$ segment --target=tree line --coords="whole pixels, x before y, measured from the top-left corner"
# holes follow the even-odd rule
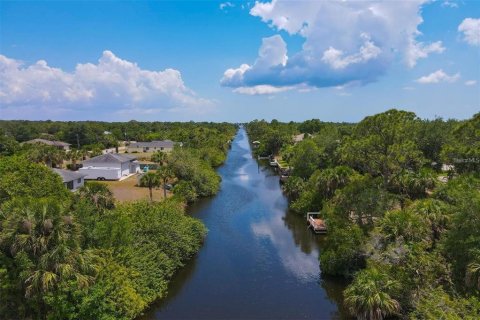
[[[129,133],[143,139],[145,133],[152,139],[168,138],[185,143],[183,148],[176,148],[169,156],[156,152],[151,159],[160,165],[153,178],[164,183],[175,179],[174,196],[161,202],[142,201],[123,204],[117,203],[106,185],[95,182],[88,182],[74,194],[65,188],[60,177],[49,168],[61,163],[65,156],[75,157],[83,151],[92,151],[92,143],[98,143],[97,138],[89,138],[82,147],[65,153],[49,146],[22,144],[18,142],[40,137],[38,133],[54,134],[51,139],[67,140],[63,134],[80,124],[67,122],[21,122],[24,129],[15,130],[15,121],[0,122],[0,239],[0,319],[132,319],[138,317],[153,302],[166,296],[168,284],[174,273],[200,249],[207,230],[201,222],[185,214],[185,204],[216,193],[220,186],[220,178],[213,169],[225,160],[230,141],[236,130],[235,125],[215,124],[157,124],[164,131],[146,130],[139,124],[129,128]],[[102,131],[126,124],[103,124],[98,133],[109,136]],[[35,133],[29,136],[18,136],[26,128]],[[80,161],[83,156],[74,159]]]
[[[423,121],[413,113],[399,110],[390,110],[383,113],[367,117],[357,124],[321,122],[315,119],[300,123],[289,123],[254,121],[248,124],[247,128],[251,141],[258,140],[261,145],[254,151],[260,155],[278,155],[291,166],[291,174],[283,187],[293,210],[301,214],[319,210],[329,230],[319,257],[322,274],[348,278],[351,282],[344,292],[344,305],[357,319],[383,319],[389,317],[417,319],[479,319],[480,312],[480,113],[465,121],[436,119]],[[303,141],[295,143],[291,137],[300,133],[308,133]]]

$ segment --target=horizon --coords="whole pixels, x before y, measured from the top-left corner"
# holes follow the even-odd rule
[[[397,2],[367,1],[261,1],[71,1],[67,2],[33,1],[0,1],[0,120],[127,122],[133,120],[145,122],[220,122],[243,123],[258,119],[301,122],[310,119],[334,122],[357,123],[367,116],[394,108],[413,112],[421,119],[467,120],[480,111],[480,3],[473,1],[419,1]]]

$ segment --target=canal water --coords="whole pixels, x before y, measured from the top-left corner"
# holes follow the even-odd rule
[[[169,294],[165,299],[152,306],[142,319],[344,319],[341,309],[343,284],[337,279],[325,279],[321,277],[318,258],[321,248],[322,236],[315,235],[308,229],[304,218],[288,211],[288,203],[281,190],[278,178],[270,168],[260,165],[253,159],[245,130],[241,128],[233,142],[225,164],[217,170],[222,178],[221,191],[213,198],[204,200],[188,209],[191,215],[203,221],[210,231],[200,252],[174,278],[169,288]]]

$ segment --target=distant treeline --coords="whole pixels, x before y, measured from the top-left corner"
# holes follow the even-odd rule
[[[212,146],[211,140],[217,136],[219,138],[225,134],[230,137],[235,129],[234,125],[228,123],[164,122],[140,122],[136,121],[122,122],[71,121],[34,121],[12,120],[10,121],[0,120],[0,135],[5,135],[13,138],[18,142],[22,142],[41,137],[63,141],[72,144],[73,147],[77,147],[78,143],[82,147],[90,145],[101,145],[106,148],[116,146],[118,141],[148,141],[169,139],[175,141],[187,143],[191,147],[196,148],[204,145],[207,139]],[[221,140],[217,145],[225,143]]]

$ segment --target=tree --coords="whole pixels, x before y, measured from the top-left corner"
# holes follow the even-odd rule
[[[193,185],[190,183],[186,181],[179,181],[181,182],[177,183],[173,189],[173,193],[183,198],[187,203],[191,203],[195,201],[198,197],[198,196]]]
[[[152,204],[153,200],[153,194],[152,192],[153,188],[161,186],[160,185],[160,176],[152,172],[148,172],[144,174],[143,174],[140,180],[140,185],[148,188],[149,190],[150,201]]]
[[[356,126],[351,137],[348,137],[345,142],[340,148],[340,152],[342,160],[362,172],[368,173],[374,176],[382,176],[384,183],[386,189],[393,177],[406,169],[416,170],[423,164],[424,160],[422,153],[415,142],[415,124],[419,121],[414,113],[392,109],[383,113],[367,117]]]
[[[336,275],[346,277],[351,277],[353,273],[364,267],[365,263],[364,253],[362,249],[365,239],[363,232],[358,226],[348,223],[341,223],[340,221],[333,219],[327,219],[327,225],[329,230],[328,238],[320,254],[320,264],[322,273],[330,275]]]
[[[368,175],[357,175],[352,177],[345,187],[337,191],[329,204],[331,208],[331,214],[337,218],[350,221],[362,227],[372,228],[374,224],[374,220],[382,217],[386,211],[393,208],[398,202],[393,195],[389,193],[381,187],[381,182],[378,177],[375,179]]]
[[[36,144],[29,149],[28,157],[31,161],[39,163],[43,163],[49,167],[54,167],[55,165],[62,164],[64,159],[67,157],[64,151],[52,146],[45,145],[41,144]]]
[[[65,210],[57,200],[49,199],[16,198],[4,204],[0,212],[1,218],[0,238],[1,250],[5,256],[16,261],[15,266],[20,269],[8,271],[13,272],[18,272],[17,289],[22,290],[26,300],[34,303],[35,312],[38,318],[46,318],[47,311],[44,296],[58,289],[61,284],[67,281],[74,281],[76,286],[83,288],[87,287],[93,282],[96,269],[94,258],[86,252],[82,251],[79,245],[80,227],[76,222],[74,216]]]
[[[175,177],[173,172],[171,168],[167,166],[162,166],[157,170],[157,174],[159,178],[163,183],[163,185],[162,187],[164,191],[164,199],[166,199],[167,195],[166,184],[168,183],[169,179],[171,179]]]
[[[471,320],[479,319],[480,315],[480,302],[478,298],[473,296],[468,298],[449,295],[445,290],[440,287],[435,288],[427,288],[423,291],[421,297],[415,301],[415,308],[411,314],[409,314],[409,319],[414,320],[432,319]]]
[[[399,283],[389,278],[386,274],[375,268],[369,268],[358,272],[352,284],[344,291],[345,299],[345,303],[350,313],[358,319],[367,320],[381,320],[388,316],[396,315],[400,310],[400,304],[392,297],[392,293],[399,287]]]
[[[316,144],[310,138],[299,143],[294,147],[293,156],[291,159],[290,163],[293,167],[293,174],[300,177],[304,179],[308,179],[316,169],[320,167],[320,159],[321,153]]]
[[[455,165],[455,170],[460,173],[473,172],[471,173],[480,172],[480,113],[476,113],[473,118],[461,124],[454,130],[453,134],[454,138],[452,142],[445,145],[442,150],[441,154],[445,162]]]
[[[12,137],[4,134],[0,131],[0,156],[8,156],[12,155],[19,149],[19,145],[17,141]]]
[[[423,168],[418,171],[407,170],[403,170],[393,177],[390,182],[389,189],[392,192],[399,194],[404,198],[413,199],[423,198],[427,196],[427,190],[431,190],[435,187],[436,179],[436,175],[431,169]],[[404,203],[403,198],[402,200],[402,206]]]
[[[98,211],[99,210],[104,211],[108,209],[113,209],[115,200],[113,194],[107,185],[97,182],[87,182],[84,186],[79,189],[78,192],[79,197],[85,199],[94,204]]]
[[[167,155],[166,153],[161,151],[156,151],[158,152],[153,153],[151,157],[151,161],[152,161],[160,165],[161,166],[163,166],[167,159]]]
[[[299,177],[295,176],[292,176],[288,178],[283,187],[283,189],[287,197],[292,201],[294,201],[299,198],[300,194],[304,191],[305,185],[305,183],[303,179]]]
[[[445,233],[444,249],[444,253],[452,265],[454,279],[459,286],[463,285],[468,266],[476,257],[476,249],[480,248],[480,236],[479,232],[480,228],[480,192],[477,188],[476,190],[463,190],[464,197],[458,199],[456,204],[452,209],[451,228]]]
[[[77,170],[77,161],[82,160],[83,160],[86,155],[86,154],[85,150],[79,149],[80,150],[75,149],[71,149],[66,155],[66,159],[70,160],[72,163],[72,168],[73,170]]]
[[[54,197],[60,200],[66,200],[70,196],[69,192],[64,186],[60,176],[55,173],[50,169],[42,165],[31,162],[19,156],[8,157],[0,158],[0,205],[5,201],[13,198],[22,196],[38,198],[47,197]]]

